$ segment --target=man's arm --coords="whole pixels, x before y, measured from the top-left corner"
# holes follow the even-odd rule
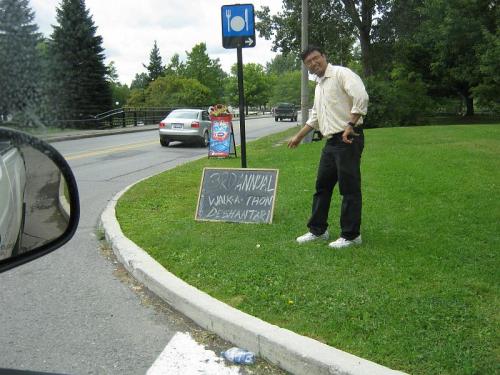
[[[349,69],[346,68],[342,70],[342,80],[344,88],[348,95],[352,98],[353,104],[350,115],[349,123],[355,124],[359,121],[360,117],[366,115],[369,98],[364,85],[360,77]],[[342,135],[343,142],[350,144],[352,143],[352,136],[356,136],[358,135],[355,131],[355,127],[348,124]]]
[[[342,139],[344,143],[352,144],[352,136],[356,136],[360,134],[355,132],[355,128],[348,124],[342,135]],[[359,119],[361,115],[362,114],[352,113],[350,115],[350,123],[356,124]]]
[[[296,148],[307,134],[311,131],[313,130],[313,128],[307,124],[303,126],[303,127],[296,135],[289,140],[288,145],[289,148]]]

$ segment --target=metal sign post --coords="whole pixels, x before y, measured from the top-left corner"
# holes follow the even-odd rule
[[[241,156],[242,168],[247,168],[246,157],[246,141],[245,118],[245,101],[244,92],[243,71],[242,52],[242,48],[238,46],[237,51],[237,64],[238,80],[239,102],[240,124],[240,134],[241,152]]]
[[[246,143],[245,120],[245,103],[243,81],[243,73],[242,48],[251,48],[255,46],[256,39],[255,36],[255,17],[253,4],[236,4],[234,5],[225,5],[221,7],[222,35],[223,47],[227,49],[237,49],[237,69],[238,79],[239,101],[240,127],[242,164],[242,168],[247,168],[246,157]]]

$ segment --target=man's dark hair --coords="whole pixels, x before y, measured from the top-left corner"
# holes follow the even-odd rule
[[[311,45],[306,48],[306,49],[302,51],[300,56],[303,62],[307,57],[310,54],[315,51],[319,52],[320,54],[324,55],[324,53],[321,47]]]

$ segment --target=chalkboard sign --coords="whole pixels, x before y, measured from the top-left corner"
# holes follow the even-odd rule
[[[202,177],[195,218],[196,220],[250,223],[271,223],[272,221],[277,186],[278,170],[274,169],[254,169],[242,168],[238,169],[204,168]]]

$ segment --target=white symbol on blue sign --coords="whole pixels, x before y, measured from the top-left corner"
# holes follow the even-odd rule
[[[254,26],[254,9],[252,4],[247,4],[241,5],[222,6],[222,24],[223,36],[227,37],[248,36],[255,34]]]

